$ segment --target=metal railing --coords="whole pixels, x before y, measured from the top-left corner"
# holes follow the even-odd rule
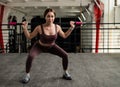
[[[91,25],[95,25],[97,23],[86,23],[82,26],[76,26],[76,27],[70,36],[66,39],[65,40],[60,37],[59,36],[56,42],[56,43],[68,52],[74,52],[91,53],[95,53],[96,37],[96,28]],[[31,40],[25,39],[26,38],[22,30],[21,23],[18,23],[14,25],[9,25],[9,27],[8,28],[8,24],[4,24],[0,25],[4,28],[2,28],[3,32],[4,44],[4,49],[0,49],[1,50],[5,50],[5,53],[22,53],[27,52],[31,45]],[[120,25],[120,23],[101,23],[102,25],[102,27],[100,27],[99,40],[99,48],[98,46],[99,53],[105,53],[120,52],[120,28],[114,28],[116,27],[111,28],[108,26],[113,25]],[[64,32],[66,29],[68,29],[68,27],[62,27]],[[29,31],[31,31],[30,27],[30,23],[28,27],[29,29]],[[106,25],[109,27],[104,27],[104,25]]]

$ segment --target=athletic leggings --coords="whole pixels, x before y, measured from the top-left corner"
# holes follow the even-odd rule
[[[26,61],[26,73],[29,73],[32,65],[32,62],[35,57],[36,56],[41,53],[44,52],[48,52],[52,54],[57,55],[62,58],[62,65],[64,70],[67,70],[68,64],[68,57],[67,52],[66,52],[61,48],[57,45],[56,44],[52,46],[48,47],[44,46],[41,46],[38,40],[33,46],[30,51],[28,57]]]

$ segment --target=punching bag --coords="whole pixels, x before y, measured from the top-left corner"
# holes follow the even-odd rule
[[[3,54],[4,52],[4,43],[3,39],[2,26],[1,27],[3,19],[4,7],[3,5],[0,5],[0,49],[2,50],[0,50]]]
[[[94,13],[96,25],[96,42],[95,49],[95,53],[98,53],[99,43],[100,29],[100,23],[103,12],[103,7],[104,9],[103,5],[104,6],[102,2],[99,0],[93,0],[95,1],[94,4],[95,2],[94,7]]]

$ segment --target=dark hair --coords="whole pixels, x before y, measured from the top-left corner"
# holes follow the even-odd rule
[[[51,9],[52,8],[47,8],[44,13],[44,19],[45,17],[46,16],[48,12],[53,12],[56,17],[56,15],[55,10]]]

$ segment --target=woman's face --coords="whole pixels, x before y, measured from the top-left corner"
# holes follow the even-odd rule
[[[45,17],[46,22],[49,23],[53,23],[55,18],[55,16],[53,12],[48,12],[46,16]]]

